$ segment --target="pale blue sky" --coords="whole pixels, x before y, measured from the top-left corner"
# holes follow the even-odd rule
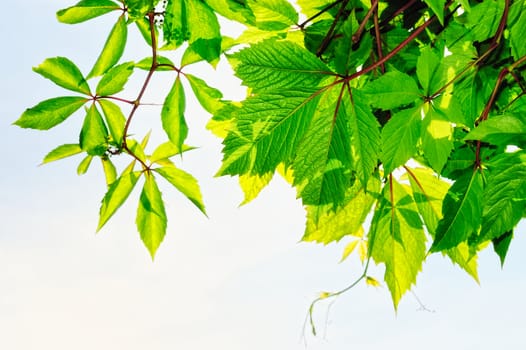
[[[73,3],[65,0],[49,2],[32,0],[12,3],[0,26],[4,44],[0,67],[1,71],[0,100],[3,110],[0,127],[0,152],[2,161],[0,216],[0,350],[169,349],[201,350],[216,349],[241,350],[305,349],[301,336],[303,323],[309,303],[320,291],[341,289],[361,273],[356,258],[338,265],[343,244],[326,247],[298,242],[302,234],[304,213],[292,190],[281,180],[274,181],[255,202],[238,209],[242,196],[234,178],[212,178],[220,163],[220,141],[203,129],[208,116],[190,101],[188,115],[191,132],[190,143],[201,148],[187,155],[182,166],[196,175],[202,186],[210,219],[205,218],[171,189],[162,187],[169,217],[168,233],[153,263],[138,236],[134,222],[137,192],[100,234],[95,235],[99,203],[105,191],[98,164],[84,177],[76,177],[77,158],[41,167],[37,166],[46,153],[60,143],[75,142],[82,117],[76,114],[63,125],[47,132],[23,130],[10,125],[25,109],[44,99],[67,93],[32,72],[31,68],[48,57],[67,56],[88,72],[115,18],[114,13],[90,24],[71,26],[56,23],[54,12]],[[397,348],[404,349],[523,349],[526,345],[523,332],[526,327],[525,228],[524,223],[517,231],[504,270],[500,268],[497,257],[489,250],[482,254],[480,265],[481,287],[440,255],[430,257],[414,291],[432,312],[420,311],[416,300],[409,292],[400,304],[398,314],[394,313],[387,288],[376,289],[362,285],[338,299],[332,307],[325,327],[326,305],[321,305],[316,312],[321,337],[315,339],[307,333],[307,348],[316,350]],[[202,66],[195,73],[220,85],[229,98],[243,94],[238,82]],[[147,107],[137,116],[136,133],[148,122],[157,118],[159,107]],[[162,92],[172,78],[168,75],[156,81],[156,89],[146,97],[151,102],[162,102]],[[140,42],[127,49],[126,58],[137,60],[148,54],[147,48]],[[157,130],[152,137],[158,141],[162,135]],[[372,273],[381,279],[381,268]]]

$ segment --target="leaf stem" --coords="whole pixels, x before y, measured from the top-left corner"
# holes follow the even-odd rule
[[[324,8],[314,15],[310,17],[300,24],[298,24],[298,29],[299,27],[302,31],[304,29],[307,24],[315,19],[321,15],[334,7],[343,1],[344,0],[338,0],[330,4]]]

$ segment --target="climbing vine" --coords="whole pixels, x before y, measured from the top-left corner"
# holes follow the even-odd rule
[[[57,12],[58,21],[74,25],[103,15],[117,18],[97,59],[86,76],[68,57],[48,58],[33,70],[68,91],[69,95],[48,99],[26,110],[15,123],[19,127],[43,130],[52,129],[76,113],[85,115],[77,142],[58,146],[44,157],[43,164],[83,153],[77,172],[86,173],[93,159],[101,160],[108,188],[101,205],[98,229],[102,228],[127,199],[135,186],[142,186],[136,216],[137,230],[153,258],[165,235],[168,217],[157,182],[164,178],[205,214],[204,202],[196,179],[173,162],[174,158],[195,148],[185,143],[189,131],[185,116],[186,94],[193,94],[211,118],[207,127],[223,140],[223,161],[218,176],[237,176],[249,202],[276,176],[282,176],[294,187],[307,212],[303,240],[327,244],[347,238],[344,259],[356,250],[364,263],[364,273],[350,286],[334,293],[325,292],[314,303],[341,294],[362,280],[376,286],[379,282],[367,273],[370,262],[386,265],[384,278],[396,308],[400,299],[414,284],[428,254],[441,252],[477,280],[477,254],[490,243],[503,264],[517,224],[526,214],[526,88],[525,75],[526,49],[522,36],[526,31],[526,3],[522,0],[419,0],[399,1],[359,0],[299,0],[294,5],[284,0],[84,0]],[[158,93],[164,101],[159,115],[167,142],[149,147],[149,133],[138,139],[128,129],[141,114],[144,95],[154,77],[161,71],[174,75],[171,90]],[[219,89],[208,85],[205,78],[188,73],[186,67],[205,61],[214,66],[225,57],[248,91],[244,101],[227,101]],[[139,30],[152,54],[122,63],[128,31]],[[218,16],[240,23],[247,29],[237,38],[223,37]],[[122,94],[130,79],[140,79],[137,70],[147,71],[140,89],[131,97]],[[113,162],[117,157],[130,159],[129,165],[119,170]]]

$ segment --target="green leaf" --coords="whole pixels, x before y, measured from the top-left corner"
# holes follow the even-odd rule
[[[163,200],[155,179],[152,174],[148,174],[140,197],[136,220],[137,227],[143,242],[149,251],[153,260],[157,250],[165,236],[167,224],[167,219]]]
[[[332,74],[326,65],[321,62],[317,57],[298,45],[287,41],[266,40],[229,56],[231,63],[234,66],[236,75],[243,80],[244,85],[251,87],[254,92],[273,90],[277,90],[281,88],[292,88],[298,90],[315,87],[328,75]]]
[[[246,0],[207,0],[206,3],[216,12],[224,17],[235,21],[241,23],[248,25],[255,25],[255,17],[253,13]]]
[[[221,92],[218,90],[209,86],[205,81],[190,74],[185,74],[196,97],[200,103],[203,108],[208,112],[212,114],[217,113],[220,109],[224,107],[224,102],[221,100],[223,96]]]
[[[48,153],[44,158],[41,164],[44,164],[55,161],[72,156],[78,154],[82,152],[82,150],[78,144],[66,144],[59,146]]]
[[[522,145],[526,144],[526,122],[522,116],[518,116],[511,114],[505,114],[492,117],[482,122],[465,137],[465,140],[478,140],[490,143],[496,145],[506,145],[510,144],[517,145]]]
[[[185,109],[185,96],[183,87],[179,75],[173,85],[164,102],[161,114],[162,125],[170,141],[179,148],[181,148],[188,133],[188,129],[184,115]]]
[[[196,52],[192,46],[188,46],[184,52],[181,61],[181,67],[187,66],[191,64],[197,63],[206,60],[200,54]],[[230,49],[237,44],[237,41],[229,37],[223,36],[221,39],[221,46],[220,53],[224,53]],[[218,60],[217,59],[210,62],[214,68],[217,66]]]
[[[90,96],[90,89],[84,77],[77,66],[70,60],[64,57],[55,57],[53,58],[48,58],[38,66],[33,68],[33,71],[52,81],[56,84],[66,89],[82,93]]]
[[[244,199],[240,206],[247,204],[257,197],[262,190],[269,184],[272,179],[274,174],[269,172],[269,173],[262,175],[251,175],[247,174],[239,176],[239,184],[244,194]]]
[[[115,166],[111,161],[111,160],[107,158],[101,157],[101,160],[105,176],[107,186],[108,185],[109,186],[116,180],[117,176],[117,172]]]
[[[510,41],[512,54],[514,59],[517,60],[526,55],[526,47],[524,44],[523,36],[526,31],[526,12],[521,8],[520,16],[516,23],[513,24],[510,31]]]
[[[500,259],[501,264],[501,268],[504,264],[505,260],[510,244],[513,238],[513,231],[509,231],[498,237],[492,240],[495,253],[496,252]]]
[[[149,46],[152,46],[152,38],[151,33],[150,22],[148,18],[146,17],[136,18],[135,23],[139,31],[146,42]],[[154,26],[155,36],[157,38],[159,37],[158,33],[157,26]]]
[[[102,78],[99,82],[97,86],[96,93],[99,96],[108,96],[113,95],[123,90],[124,86],[133,72],[134,64],[133,62],[128,62],[116,66],[110,69],[104,74]]]
[[[483,187],[483,181],[482,176],[478,170],[466,173],[455,182],[448,192],[443,202],[443,212],[444,216],[440,221],[437,228],[435,239],[430,249],[433,252],[441,251],[447,249],[452,248],[467,240],[469,236],[477,231],[480,225],[482,210],[480,203],[482,199]]]
[[[98,232],[114,214],[117,210],[125,201],[128,197],[133,189],[142,173],[138,171],[134,172],[128,172],[123,174],[110,185],[102,201],[97,230]]]
[[[446,0],[424,0],[425,3],[430,7],[437,17],[438,18],[441,25],[444,25],[444,9],[446,2]]]
[[[383,163],[385,172],[390,173],[399,166],[403,165],[416,153],[417,147],[417,143],[420,137],[421,131],[421,106],[400,111],[393,115],[382,130],[382,154],[381,158]]]
[[[52,98],[41,102],[35,106],[26,110],[14,124],[20,127],[42,130],[47,130],[61,123],[65,120],[89,100],[83,97],[71,96],[69,97],[62,97]]]
[[[108,128],[114,144],[119,148],[122,144],[123,138],[123,134],[125,126],[126,119],[119,106],[112,102],[108,100],[104,99],[98,99],[97,101],[100,105],[102,109]]]
[[[488,164],[491,171],[488,181],[483,193],[482,227],[480,233],[479,242],[496,239],[508,231],[512,231],[517,224],[521,220],[525,205],[526,193],[526,153],[523,151],[520,152],[503,154],[497,157]]]
[[[308,92],[300,91],[284,91],[280,93],[267,93],[253,96],[244,101],[243,107],[235,112],[237,125],[224,140],[224,155],[222,167],[217,174],[221,175],[241,175],[246,173],[262,175],[266,173],[274,171],[278,164],[284,161],[290,162],[300,141],[309,125],[319,98],[312,92]]]
[[[88,170],[94,156],[88,155],[81,161],[77,168],[77,173],[78,175],[82,175],[86,173]]]
[[[446,163],[453,148],[453,129],[449,121],[445,120],[443,115],[431,107],[423,120],[422,129],[422,147],[425,157],[431,166],[437,173],[441,173],[442,169]]]
[[[144,148],[140,143],[133,139],[127,139],[127,145],[128,147],[135,156],[143,162],[146,162],[146,157],[145,153]]]
[[[221,52],[221,37],[219,23],[215,14],[211,8],[204,2],[199,0],[185,0],[187,26],[189,33],[188,41],[191,48],[203,58],[209,62],[212,62],[218,59]]]
[[[57,14],[57,18],[60,22],[70,24],[74,24],[82,22],[105,14],[115,10],[119,10],[120,6],[114,2],[109,0],[82,0],[75,5],[58,11]]]
[[[415,202],[406,189],[390,177],[390,182],[385,185],[371,224],[369,236],[369,254],[377,264],[384,263],[385,267],[384,279],[390,291],[395,309],[397,308],[400,299],[405,292],[409,290],[416,281],[416,277],[421,268],[426,255],[425,236]]]
[[[413,78],[407,74],[396,71],[391,71],[386,73],[379,78],[367,84],[361,91],[365,93],[373,107],[380,108],[384,110],[390,110],[397,107],[409,104],[420,98],[421,94],[417,85]]]
[[[471,7],[471,11],[466,14],[465,25],[472,30],[471,31],[474,41],[477,41],[481,42],[493,36],[497,31],[504,9],[504,1],[494,0],[485,0]]]
[[[165,41],[165,49],[174,49],[180,46],[184,41],[188,40],[189,32],[187,25],[187,18],[185,10],[185,0],[174,0],[168,2],[165,11],[163,27],[163,38]]]
[[[158,173],[166,179],[170,183],[189,199],[192,203],[206,215],[206,213],[200,189],[197,180],[190,174],[182,170],[175,167],[160,167],[153,170]]]
[[[430,235],[434,238],[435,236],[438,223],[442,218],[442,205],[443,199],[447,193],[450,186],[445,182],[441,180],[428,169],[422,168],[418,168],[408,170],[409,178],[414,198],[421,216],[425,224]],[[476,256],[472,256],[466,243],[462,243],[457,246],[443,251],[452,261],[463,269],[478,282],[477,260]]]
[[[304,139],[309,141],[298,144],[295,160],[293,164],[294,176],[294,184],[298,189],[304,205],[315,205],[333,203],[343,203],[346,189],[352,184],[351,170],[352,166],[349,123],[344,109],[341,105],[346,90],[344,84],[336,88],[331,89],[321,95],[318,105],[313,113],[309,128],[305,132]]]
[[[92,104],[88,111],[83,124],[79,139],[79,146],[90,155],[103,155],[107,149],[107,141],[108,131],[100,113],[94,104]]]
[[[339,240],[347,235],[352,235],[359,231],[363,224],[373,205],[380,190],[380,181],[376,178],[372,178],[366,190],[358,181],[349,189],[347,194],[348,200],[345,205],[335,210],[330,205],[322,206],[307,206],[307,219],[305,231],[302,241],[315,241],[319,243],[327,244]]]
[[[104,74],[119,61],[124,51],[127,39],[127,26],[125,16],[121,15],[111,31],[104,46],[102,51],[90,73],[88,74],[88,78],[96,77]]]
[[[441,58],[430,48],[426,46],[422,49],[416,65],[416,73],[419,81],[424,91],[425,96],[430,96],[433,94],[445,84],[447,79],[446,70],[444,66],[441,62]]]
[[[157,64],[162,66],[160,66],[156,67],[156,71],[173,71],[174,64],[170,59],[163,56],[157,56]],[[148,71],[151,69],[152,65],[153,62],[152,57],[146,57],[140,61],[135,64],[135,67],[144,70]]]
[[[261,29],[270,31],[286,29],[293,25],[298,23],[298,14],[292,5],[287,0],[248,0],[247,2],[255,16],[256,22],[256,26]]]
[[[380,126],[377,120],[368,107],[366,98],[356,90],[352,90],[352,98],[344,101],[344,106],[349,119],[351,135],[351,154],[353,161],[353,166],[358,178],[364,187],[367,186],[368,180],[371,175],[378,165],[378,160],[380,157],[380,146],[381,142],[380,131]]]
[[[179,147],[173,144],[173,143],[169,141],[159,145],[152,154],[149,159],[153,163],[170,158],[176,155],[181,154],[186,151],[194,149],[194,147],[183,145]]]

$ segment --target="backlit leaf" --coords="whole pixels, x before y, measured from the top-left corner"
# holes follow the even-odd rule
[[[371,224],[369,235],[369,254],[377,264],[385,263],[385,272],[384,279],[391,293],[395,310],[404,292],[409,290],[416,281],[416,277],[421,268],[426,255],[425,236],[415,202],[403,186],[390,177],[389,183],[385,185]]]
[[[466,241],[470,234],[474,233],[480,225],[482,210],[480,203],[482,199],[483,187],[483,183],[482,176],[479,171],[467,172],[455,182],[448,192],[443,202],[443,217],[438,224],[435,238],[430,251],[439,251],[455,247],[462,242]]]
[[[179,77],[177,77],[170,91],[165,99],[161,115],[162,125],[170,141],[177,147],[181,148],[188,133],[188,129],[184,115],[185,109],[185,96],[183,86]]]
[[[99,82],[97,86],[96,92],[98,96],[107,96],[115,94],[122,91],[130,76],[133,72],[134,64],[133,62],[128,62],[116,66],[107,71]]]
[[[82,97],[70,96],[72,97],[62,97],[52,98],[41,102],[35,106],[26,110],[14,124],[20,127],[42,130],[47,130],[61,123],[88,101],[86,98]]]
[[[384,167],[386,173],[390,173],[396,168],[404,164],[416,153],[417,147],[417,143],[421,134],[421,107],[416,107],[400,111],[393,115],[383,128],[381,133],[382,139],[382,153],[381,157]]]
[[[154,177],[150,174],[145,176],[145,181],[143,189],[140,196],[137,212],[136,222],[139,233],[144,244],[147,248],[152,258],[153,259],[157,250],[164,238],[166,232],[167,220],[164,204],[162,197]]]
[[[163,177],[183,194],[198,208],[206,215],[206,213],[200,189],[197,180],[190,174],[182,170],[175,167],[163,167],[154,169],[155,172],[159,173]]]
[[[100,210],[100,216],[97,230],[98,232],[114,214],[117,210],[127,199],[141,175],[141,172],[129,172],[123,174],[113,182],[110,185],[107,192],[103,198]]]
[[[68,59],[64,57],[47,58],[45,61],[38,66],[33,68],[33,71],[49,79],[59,86],[67,89],[89,95],[90,93],[90,89],[84,77],[76,65]]]
[[[379,78],[367,84],[365,88],[362,90],[366,95],[372,106],[385,110],[389,110],[401,106],[409,104],[420,98],[421,93],[414,79],[409,75],[396,71],[391,71],[383,75]]]
[[[79,146],[90,155],[103,155],[107,149],[107,138],[108,134],[106,126],[95,104],[92,104],[88,111],[83,124],[79,139]]]
[[[127,26],[125,16],[121,15],[111,31],[104,46],[102,51],[88,76],[88,78],[99,76],[104,74],[119,61],[124,51],[127,39]]]
[[[82,152],[82,150],[78,144],[65,144],[60,146],[59,146],[48,153],[44,158],[41,164],[44,164],[58,160],[78,154]]]
[[[70,24],[74,24],[82,22],[105,14],[112,11],[120,9],[120,5],[112,1],[108,0],[82,0],[75,5],[58,11],[57,14],[57,18],[60,22]]]

